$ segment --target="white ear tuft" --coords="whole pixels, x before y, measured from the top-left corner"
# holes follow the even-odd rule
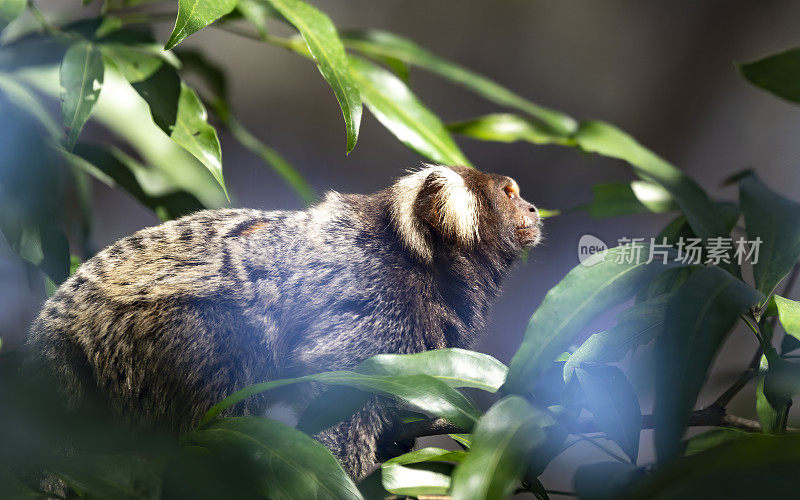
[[[425,262],[431,262],[433,254],[427,235],[427,230],[414,207],[428,177],[437,189],[435,200],[436,225],[441,233],[454,239],[460,244],[468,246],[479,240],[478,225],[478,200],[466,185],[462,176],[446,166],[426,165],[426,167],[400,179],[392,186],[391,217],[403,243],[410,251]]]

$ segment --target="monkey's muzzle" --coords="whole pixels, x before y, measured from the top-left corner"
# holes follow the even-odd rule
[[[541,235],[541,221],[538,216],[523,216],[519,224],[516,229],[516,233],[518,241],[523,248],[528,248],[536,245],[540,241]]]

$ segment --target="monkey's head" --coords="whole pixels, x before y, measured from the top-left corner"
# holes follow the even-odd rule
[[[431,262],[438,244],[455,245],[466,250],[484,248],[510,255],[515,255],[537,244],[541,237],[541,222],[536,207],[522,198],[517,183],[509,177],[496,174],[485,173],[466,167],[428,166],[400,179],[390,189],[390,215],[402,242],[409,251],[424,262]]]

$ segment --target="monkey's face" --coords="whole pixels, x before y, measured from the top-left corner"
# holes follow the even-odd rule
[[[527,249],[539,243],[541,236],[541,221],[536,207],[521,197],[518,183],[509,177],[493,174],[488,174],[483,185],[484,196],[487,198],[492,209],[486,222],[495,227],[500,240],[507,242],[520,249]]]

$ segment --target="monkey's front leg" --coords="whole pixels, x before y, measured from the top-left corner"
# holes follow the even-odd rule
[[[362,480],[381,462],[393,456],[410,451],[414,444],[413,441],[400,443],[395,441],[401,429],[401,420],[396,407],[386,400],[376,397],[370,400],[365,407],[350,418],[330,428],[318,433],[314,437],[329,449],[342,465],[346,472],[356,481]]]

